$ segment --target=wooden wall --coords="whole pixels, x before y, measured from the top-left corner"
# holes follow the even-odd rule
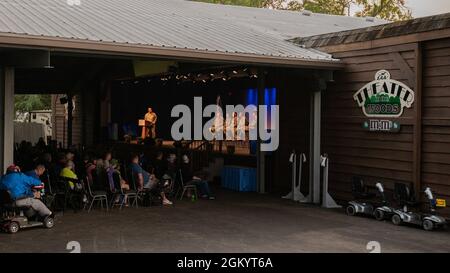
[[[386,188],[392,189],[394,182],[413,183],[417,190],[422,190],[427,185],[431,185],[434,192],[450,201],[450,55],[450,39],[427,42],[405,44],[344,52],[333,52],[332,47],[326,50],[346,63],[346,69],[335,73],[335,82],[329,84],[323,99],[323,144],[322,151],[330,155],[330,191],[335,198],[348,201],[351,197],[351,188],[350,181],[353,176],[362,176],[369,185],[379,181],[384,183]],[[353,99],[353,94],[366,84],[373,80],[376,72],[386,68],[391,74],[391,78],[403,82],[415,91],[415,102],[411,108],[405,108],[402,116],[396,119],[401,125],[401,131],[397,133],[382,133],[365,131],[362,126],[364,120],[368,119]],[[450,214],[448,209],[445,213]]]
[[[422,120],[423,127],[422,146],[422,171],[421,175],[422,181],[422,186],[431,186],[439,197],[447,199],[447,203],[450,203],[450,38],[448,39],[438,40],[426,42],[423,47],[423,107],[422,111],[423,115]]]

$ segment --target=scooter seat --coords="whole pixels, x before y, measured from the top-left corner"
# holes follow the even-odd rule
[[[369,191],[368,188],[364,183],[363,180],[359,177],[353,177],[352,184],[352,193],[355,198],[360,199],[370,199],[375,197],[377,195]]]
[[[413,201],[408,201],[403,203],[406,205],[412,207],[417,207],[421,205],[421,202]]]
[[[3,204],[2,209],[3,207],[3,210],[7,212],[19,214],[22,211],[28,208],[23,207],[19,207],[14,204]]]

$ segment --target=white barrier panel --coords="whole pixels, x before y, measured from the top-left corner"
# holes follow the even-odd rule
[[[44,124],[35,123],[23,122],[15,122],[14,125],[14,142],[19,143],[22,141],[26,141],[35,144],[39,139],[41,137],[45,139],[45,129]]]

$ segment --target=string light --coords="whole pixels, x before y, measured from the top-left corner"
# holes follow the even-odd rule
[[[159,79],[165,86],[169,81],[176,80],[177,86],[184,82],[199,83],[205,83],[212,82],[216,80],[221,80],[225,82],[234,78],[240,78],[244,77],[255,78],[259,78],[255,70],[250,68],[245,67],[247,68],[228,70],[214,71],[206,73],[196,73],[178,74],[172,73],[162,76],[160,76]],[[139,84],[140,80],[131,80],[126,81],[122,81],[119,83],[123,85],[132,82],[135,84]],[[158,78],[147,78],[142,80],[150,84],[154,79],[158,80]]]

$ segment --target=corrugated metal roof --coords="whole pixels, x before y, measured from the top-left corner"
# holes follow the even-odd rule
[[[313,14],[309,16],[296,12],[218,5],[179,0],[80,0],[81,5],[69,5],[67,0],[0,0],[0,32],[7,33],[66,38],[127,44],[146,45],[160,47],[184,48],[198,50],[262,55],[315,60],[333,60],[330,55],[314,50],[303,48],[284,40],[292,37],[307,36],[342,30],[358,28],[384,23],[384,21],[369,22],[361,18]]]

